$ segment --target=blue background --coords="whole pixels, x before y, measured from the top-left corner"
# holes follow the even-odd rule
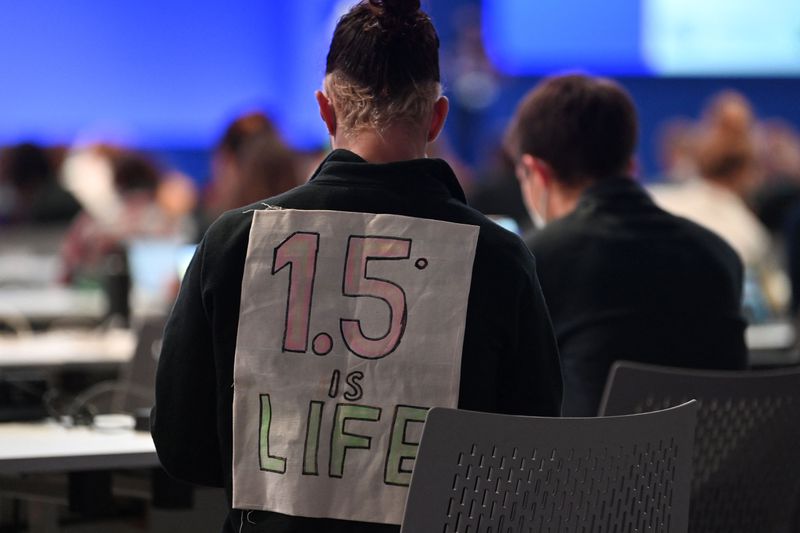
[[[157,151],[163,158],[202,181],[208,175],[208,151],[228,121],[240,111],[261,107],[272,115],[291,144],[304,150],[325,145],[327,139],[312,96],[323,76],[325,55],[334,21],[348,1],[184,0],[156,1],[34,0],[4,4],[0,28],[0,144],[30,139],[46,143],[68,143],[81,139],[106,138]],[[486,50],[498,69],[499,93],[489,106],[479,111],[463,109],[452,92],[446,64],[460,27],[455,12],[466,7],[481,8],[479,0],[423,0],[423,5],[433,17],[442,39],[444,82],[454,106],[446,131],[457,154],[468,163],[479,165],[487,163],[519,98],[538,80],[524,64],[531,59],[531,50],[547,51],[537,55],[541,73],[575,67],[618,77],[635,97],[642,121],[641,162],[646,174],[656,172],[656,133],[661,122],[676,115],[696,117],[707,99],[718,90],[732,86],[748,95],[760,116],[781,116],[798,126],[800,119],[800,78],[662,78],[650,76],[638,50],[639,2],[631,0],[485,0]],[[519,25],[528,20],[522,10],[534,8],[535,24],[522,27],[524,40],[502,23],[504,13]],[[520,52],[522,59],[502,55],[504,49]],[[514,77],[502,71],[527,73]]]

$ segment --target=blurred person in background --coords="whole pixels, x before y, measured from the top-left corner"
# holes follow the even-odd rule
[[[158,185],[155,198],[158,205],[164,214],[182,237],[184,241],[194,243],[199,240],[199,225],[197,209],[199,205],[199,192],[197,186],[191,177],[176,171],[171,171],[166,173]]]
[[[143,154],[128,150],[108,147],[93,148],[91,164],[98,174],[89,173],[90,177],[98,178],[97,188],[103,191],[107,178],[112,188],[106,205],[100,205],[97,201],[102,195],[96,196],[72,224],[62,246],[62,259],[63,263],[62,280],[68,283],[79,283],[84,280],[97,280],[103,276],[104,261],[110,253],[120,252],[131,239],[153,238],[166,239],[171,238],[180,239],[180,228],[166,214],[156,201],[156,195],[161,179],[161,172],[157,165]],[[82,183],[79,188],[90,189],[92,183]],[[106,161],[107,167],[100,165],[95,157]],[[111,172],[109,176],[103,176],[104,168]]]
[[[767,121],[762,125],[759,145],[766,176],[765,182],[752,198],[752,203],[758,215],[785,251],[787,270],[791,286],[791,311],[796,315],[800,307],[800,134],[790,125],[782,121]]]
[[[558,341],[564,378],[564,416],[595,416],[610,367],[617,359],[691,368],[744,369],[748,363],[740,305],[743,275],[742,263],[729,245],[705,228],[661,210],[633,177],[634,153],[638,135],[638,122],[633,102],[623,88],[611,80],[578,75],[547,78],[523,98],[508,130],[507,147],[516,164],[520,187],[532,217],[539,219],[541,229],[528,238]]]
[[[728,242],[743,260],[746,270],[745,305],[748,316],[752,321],[761,321],[781,314],[785,311],[789,297],[789,285],[769,233],[747,203],[750,197],[763,181],[764,174],[756,150],[756,124],[752,108],[746,98],[737,92],[727,91],[714,96],[694,134],[695,158],[699,179],[690,180],[676,187],[655,187],[651,190],[659,206],[677,215],[685,217],[715,232]]]
[[[254,112],[242,115],[229,124],[215,148],[212,163],[212,180],[205,198],[205,216],[207,220],[206,226],[224,212],[285,192],[301,183],[298,171],[298,162],[293,152],[282,139],[276,127],[264,113]]]
[[[67,224],[80,210],[80,205],[73,195],[62,187],[57,178],[57,167],[46,150],[40,146],[32,143],[23,143],[7,147],[0,152],[0,219],[0,224],[21,225],[46,225]]]
[[[691,120],[684,118],[675,118],[660,126],[659,137],[658,155],[662,171],[661,177],[670,182],[678,183],[697,178],[698,174],[694,151],[694,143],[695,125]]]
[[[767,228],[775,239],[783,240],[789,218],[795,208],[800,207],[800,154],[800,135],[791,124],[776,119],[762,121],[759,125],[756,138],[757,153],[763,172],[764,180],[750,196],[749,202],[758,217]]]

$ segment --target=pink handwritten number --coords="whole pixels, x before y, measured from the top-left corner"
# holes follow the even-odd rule
[[[351,236],[348,240],[343,287],[343,295],[350,297],[367,297],[379,299],[385,302],[389,308],[389,327],[384,335],[377,337],[370,337],[365,334],[361,326],[361,321],[356,319],[340,319],[340,329],[346,346],[354,355],[367,359],[379,359],[393,352],[401,341],[407,321],[407,308],[406,297],[402,287],[390,281],[368,275],[368,268],[371,261],[408,259],[410,255],[411,240],[387,237]]]
[[[309,326],[315,274],[319,244],[319,233],[297,232],[290,236],[274,249],[272,275],[276,274],[288,265],[289,269],[289,283],[284,335],[282,349],[286,352],[296,352],[303,353],[307,351]]]

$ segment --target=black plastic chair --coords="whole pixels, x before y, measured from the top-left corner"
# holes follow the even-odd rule
[[[691,401],[685,405],[650,414],[603,418],[547,418],[501,415],[437,408],[431,410],[425,425],[411,481],[402,529],[402,533],[512,533],[533,531],[539,533],[685,532],[687,528],[692,444],[696,406]]]
[[[618,361],[611,370],[600,408],[600,415],[619,415],[625,413],[641,413],[682,403],[689,398],[697,399],[699,405],[693,463],[692,493],[689,531],[697,533],[743,533],[791,531],[800,490],[800,368],[764,371],[711,371],[670,368]]]

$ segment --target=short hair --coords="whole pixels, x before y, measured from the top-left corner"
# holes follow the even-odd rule
[[[124,150],[112,156],[112,164],[114,184],[118,191],[124,194],[135,192],[146,192],[154,194],[161,179],[161,170],[155,161],[141,152]]]
[[[586,181],[620,176],[625,172],[636,147],[638,132],[636,111],[632,99],[622,86],[612,80],[579,74],[571,74],[547,78],[530,91],[519,104],[506,137],[506,148],[515,160],[527,153],[545,161],[552,167],[560,182],[575,186]]]
[[[362,0],[340,19],[334,32],[326,62],[325,91],[337,107],[337,118],[346,130],[355,132],[365,128],[381,129],[397,122],[416,123],[423,119],[441,93],[439,62],[439,39],[430,17],[420,9],[420,0]]]
[[[697,166],[703,177],[719,181],[726,181],[735,178],[737,174],[752,168],[757,163],[757,158],[754,131],[755,118],[751,105],[745,97],[739,93],[730,90],[716,94],[704,114],[703,120],[696,134],[695,147]]]
[[[18,190],[35,190],[43,185],[53,181],[55,174],[53,166],[46,151],[40,146],[32,143],[22,143],[6,148],[0,155],[0,181],[5,180]]]
[[[216,145],[216,150],[226,152],[235,156],[239,155],[247,141],[260,135],[266,135],[278,137],[277,129],[271,119],[265,113],[258,111],[243,114],[234,119],[226,128],[223,134]]]

